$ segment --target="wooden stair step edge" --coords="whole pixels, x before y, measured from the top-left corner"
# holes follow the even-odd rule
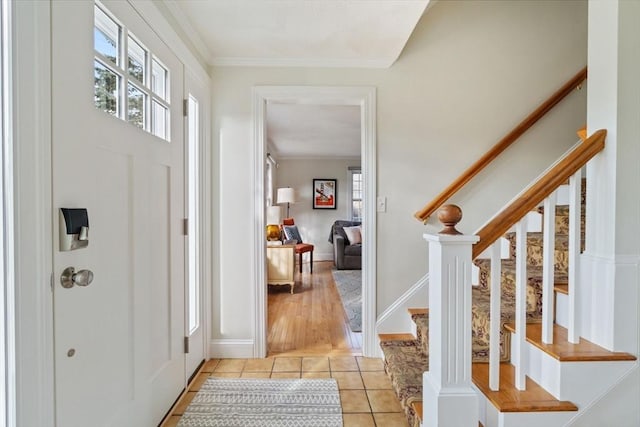
[[[513,365],[506,362],[500,364],[500,383],[498,391],[492,391],[489,387],[489,363],[473,363],[472,368],[472,377],[473,381],[478,388],[497,409],[500,412],[555,412],[578,411],[577,406],[571,402],[558,400],[534,381],[527,377],[526,380],[526,390],[520,391],[515,386],[515,369]]]
[[[423,402],[421,401],[415,401],[411,403],[411,405],[421,425],[423,422]]]
[[[560,361],[584,362],[591,361],[631,361],[636,360],[635,356],[629,353],[609,351],[585,339],[581,338],[579,344],[573,344],[568,341],[568,333],[567,329],[554,323],[553,338],[553,344],[547,344],[542,342],[542,323],[527,323],[526,337],[528,342],[548,354],[552,357]],[[515,323],[506,323],[505,329],[511,332],[515,332]]]
[[[378,334],[379,339],[381,342],[390,341],[412,341],[416,339],[417,338],[413,335],[409,333],[380,333],[382,334]]]
[[[410,315],[410,316],[421,315],[428,315],[429,313],[429,309],[427,308],[408,308],[407,310]]]
[[[564,282],[556,282],[554,285],[554,292],[563,294],[567,295],[569,294],[568,287],[568,283]]]

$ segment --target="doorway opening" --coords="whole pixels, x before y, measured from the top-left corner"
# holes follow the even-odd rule
[[[282,228],[284,236],[267,241],[267,312],[268,325],[267,352],[268,356],[304,354],[360,354],[362,345],[362,292],[361,255],[363,243],[361,238],[362,198],[361,161],[361,107],[357,105],[338,105],[272,101],[267,103],[267,154],[265,162],[265,200],[267,227]],[[294,248],[285,244],[295,239]],[[349,232],[353,235],[348,239],[344,232]]]
[[[375,204],[376,184],[375,155],[375,88],[367,87],[315,87],[271,86],[269,87],[255,87],[253,92],[254,156],[255,209],[256,221],[254,235],[255,295],[255,330],[254,357],[264,357],[267,353],[267,292],[265,224],[266,226],[265,202],[269,197],[269,187],[264,178],[267,166],[265,160],[268,152],[267,112],[270,105],[283,104],[356,107],[360,120],[360,144],[362,179],[364,190],[362,197],[362,241],[367,242],[362,248],[362,354],[367,355],[375,355],[375,294],[376,290]],[[311,204],[313,190],[311,181],[302,188],[303,204]],[[331,229],[322,230],[322,235],[314,236],[313,240],[326,241]],[[304,281],[312,279],[309,269],[299,277]],[[347,189],[346,180],[348,166],[345,166],[343,197]],[[318,175],[318,179],[333,178]],[[286,185],[284,182],[278,181],[277,186]],[[346,198],[341,201],[345,207],[347,202]],[[320,210],[315,212],[327,214]],[[320,273],[316,268],[314,274]],[[311,206],[306,206],[310,212]]]

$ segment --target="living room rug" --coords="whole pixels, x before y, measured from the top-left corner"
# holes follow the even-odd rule
[[[331,270],[346,313],[349,320],[350,329],[354,332],[362,332],[362,270]]]
[[[342,411],[336,379],[242,379],[210,378],[205,381],[179,421],[178,427],[321,427],[342,427]]]

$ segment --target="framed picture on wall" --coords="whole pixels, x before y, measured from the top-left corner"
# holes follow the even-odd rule
[[[337,179],[313,179],[313,193],[312,197],[313,203],[313,209],[336,209],[337,205]]]

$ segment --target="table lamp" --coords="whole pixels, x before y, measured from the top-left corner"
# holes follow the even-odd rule
[[[266,210],[266,236],[268,241],[275,241],[280,240],[280,226],[279,226],[281,218],[281,208],[278,206],[269,206]]]
[[[278,188],[277,193],[277,204],[287,203],[287,218],[289,218],[289,211],[290,203],[295,203],[295,192],[293,188],[288,187],[284,188]]]

